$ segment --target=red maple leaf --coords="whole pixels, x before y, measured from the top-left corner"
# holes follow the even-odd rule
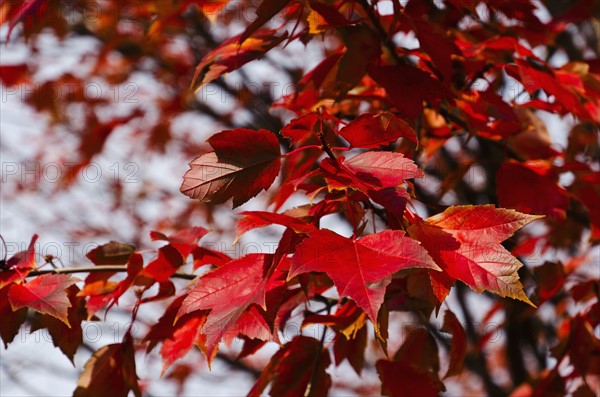
[[[280,167],[280,147],[276,136],[271,132],[264,130],[257,130],[241,129],[223,131],[212,136],[208,141],[215,151],[204,154],[190,162],[190,169],[186,172],[180,191],[192,198],[197,199],[209,204],[219,204],[233,197],[233,208],[238,207],[263,190],[268,189],[278,174]]]
[[[66,289],[78,281],[69,275],[57,274],[48,274],[39,276],[28,282],[23,284],[15,284],[9,290],[8,295],[13,311],[17,310],[23,307],[28,307],[41,313],[50,315],[62,321],[70,327],[68,316],[68,309],[71,305]]]
[[[325,229],[313,233],[299,245],[293,257],[289,278],[308,272],[325,272],[333,281],[341,297],[348,297],[354,300],[360,308],[364,310],[377,328],[377,314],[384,299],[385,288],[391,280],[392,275],[402,269],[417,268],[426,268],[436,270],[440,270],[427,253],[415,240],[405,236],[402,231],[386,231],[370,235],[357,240],[344,237]]]

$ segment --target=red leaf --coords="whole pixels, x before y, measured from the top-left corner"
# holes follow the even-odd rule
[[[450,98],[452,93],[438,80],[434,78],[429,74],[421,70],[411,66],[403,65],[380,67],[372,64],[369,69],[369,73],[372,78],[386,90],[390,100],[400,113],[408,117],[412,120],[417,118],[423,109],[423,101],[427,101],[435,105],[445,98]]]
[[[5,267],[0,269],[0,289],[13,283],[18,280],[22,280],[36,267],[35,254],[35,244],[38,238],[37,234],[33,235],[28,248],[26,251],[21,251],[13,255],[6,263]]]
[[[0,80],[5,86],[10,87],[22,83],[29,81],[30,72],[27,64],[17,64],[15,65],[0,65]]]
[[[211,265],[219,267],[225,264],[231,260],[231,258],[225,254],[218,251],[211,250],[207,248],[201,247],[197,247],[192,252],[194,264],[193,265],[194,271],[200,267],[206,265]]]
[[[167,281],[184,263],[182,256],[179,251],[170,244],[162,247],[158,250],[158,256],[143,269],[139,274],[140,277],[147,277],[150,283]],[[186,251],[190,247],[185,247]]]
[[[145,342],[150,342],[147,351],[151,351],[158,342],[162,342],[163,344],[160,351],[163,361],[162,375],[176,360],[185,356],[199,339],[199,329],[206,318],[206,313],[190,313],[176,320],[177,313],[187,295],[179,297],[172,302],[166,310],[164,315],[151,327],[149,332],[144,339]]]
[[[427,219],[427,223],[441,228],[446,232],[450,233],[459,241],[465,243],[500,243],[513,235],[518,230],[534,220],[541,218],[540,216],[534,216],[507,209],[496,208],[492,205],[481,205],[477,206],[453,206],[448,208],[442,213],[431,217]]]
[[[377,115],[366,113],[362,114],[339,131],[339,134],[350,143],[351,147],[371,148],[375,148],[395,142],[398,138],[403,137],[408,139],[417,144],[417,138],[413,129],[403,120],[389,112],[383,112]]]
[[[126,397],[131,390],[136,397],[141,397],[142,394],[138,384],[138,378],[136,374],[136,370],[133,344],[131,337],[126,337],[123,343],[111,344],[103,347],[95,352],[85,365],[83,372],[80,376],[77,383],[78,386],[72,395],[75,397],[94,397],[117,396]]]
[[[433,397],[437,397],[442,389],[439,380],[437,380],[430,374],[417,371],[406,361],[395,361],[379,360],[376,364],[377,371],[382,383],[382,395],[396,397],[406,396]]]
[[[535,160],[524,163],[511,162],[502,164],[497,173],[496,182],[497,186],[498,202],[501,206],[515,209],[522,212],[536,214],[547,215],[557,219],[564,219],[566,211],[569,205],[569,200],[566,190],[553,181],[543,168],[539,167],[540,163]]]
[[[96,265],[98,266],[103,265],[122,265],[126,263],[133,252],[135,252],[135,246],[129,244],[112,241],[110,242],[99,246],[93,249],[86,254],[86,257]]]
[[[176,249],[180,252],[184,260],[188,257],[188,256],[198,245],[199,240],[209,232],[204,227],[190,227],[178,231],[168,237],[161,233],[157,232],[151,232],[150,235],[153,240],[160,240],[167,241]]]
[[[289,138],[292,144],[303,145],[316,144],[320,144],[319,132],[323,134],[325,141],[331,145],[334,145],[336,141],[336,132],[341,121],[337,118],[325,112],[321,115],[315,112],[312,112],[291,120],[287,125],[282,128],[281,133],[284,137]]]
[[[8,298],[9,287],[0,288],[0,318],[2,319],[0,322],[0,336],[4,344],[5,348],[7,348],[9,343],[13,341],[15,336],[17,335],[22,324],[25,322],[27,314],[27,308],[23,308],[13,311]]]
[[[401,153],[367,151],[342,162],[358,178],[374,186],[385,188],[395,187],[401,185],[406,179],[417,178],[421,178],[424,174],[412,160],[404,157]]]
[[[84,287],[77,295],[84,297],[88,296],[89,298],[86,303],[86,307],[88,312],[89,319],[98,311],[109,304],[108,311],[113,304],[118,304],[119,299],[133,284],[143,267],[143,258],[140,253],[135,252],[129,256],[127,263],[127,277],[120,282],[108,281],[107,278],[112,276],[112,272],[100,279],[90,279],[91,275],[87,277]],[[173,247],[169,247],[174,251]],[[179,258],[181,257],[176,253]]]
[[[394,357],[394,361],[380,360],[376,363],[377,371],[382,382],[382,394],[389,396],[436,396],[446,388],[440,381],[437,373],[439,369],[439,360],[437,344],[432,335],[425,328],[416,328],[411,331]]]
[[[297,336],[290,342],[284,345],[282,349],[275,353],[248,394],[249,397],[259,397],[270,382],[271,383],[270,396],[300,397],[306,396],[318,397],[327,395],[332,383],[326,369],[332,363],[328,352],[317,339],[304,336]]]
[[[53,316],[70,326],[68,318],[68,309],[71,305],[66,289],[77,282],[77,280],[68,275],[52,274],[38,276],[25,284],[17,285],[13,285],[8,292],[8,296],[13,310],[17,310],[23,307],[28,307],[41,313]]]
[[[83,342],[83,333],[81,325],[82,320],[87,319],[87,313],[84,299],[77,296],[79,288],[75,286],[71,286],[67,290],[70,305],[67,315],[69,326],[52,316],[37,313],[32,322],[30,332],[45,328],[49,333],[52,338],[53,344],[61,350],[71,361],[74,365],[74,357],[77,350]]]
[[[368,340],[367,327],[364,326],[359,329],[354,338],[348,338],[342,333],[337,334],[335,339],[334,350],[335,361],[337,365],[340,365],[346,358],[357,374],[360,375],[365,361],[365,352]]]
[[[328,230],[320,230],[313,233],[299,245],[293,257],[288,279],[307,272],[325,272],[333,281],[341,297],[348,297],[354,300],[360,308],[364,310],[378,329],[377,324],[377,314],[384,298],[385,288],[390,281],[393,274],[402,269],[417,268],[425,268],[440,270],[419,243],[411,238],[405,237],[403,231],[386,231],[367,236],[357,240],[346,238]]]
[[[450,207],[442,213],[429,218],[423,222],[411,225],[408,232],[420,241],[435,261],[444,271],[443,275],[431,274],[435,293],[437,288],[442,288],[443,293],[437,292],[438,306],[448,292],[454,278],[461,280],[477,292],[490,291],[503,297],[507,296],[533,305],[524,293],[517,271],[522,265],[514,256],[500,245],[501,241],[511,236],[515,231],[539,217],[522,214],[515,211],[504,209],[497,209],[493,205],[461,206]]]
[[[443,327],[439,330],[452,334],[452,342],[449,355],[450,355],[450,359],[447,372],[444,377],[445,378],[452,376],[458,375],[462,372],[467,351],[467,341],[465,332],[461,324],[458,320],[454,313],[449,310],[447,310],[444,315],[444,320]]]
[[[265,130],[236,129],[219,133],[210,138],[209,142],[215,151],[200,156],[190,163],[190,169],[186,172],[180,191],[192,198],[199,199],[208,204],[215,204],[222,203],[233,197],[233,208],[238,207],[263,190],[267,190],[278,174],[280,166],[280,153],[279,142],[274,134]]]
[[[264,276],[266,270],[270,265],[273,255],[257,254],[250,254],[232,261],[200,277],[183,302],[177,316],[179,318],[186,314],[201,310],[210,310],[206,321],[200,331],[206,336],[207,355],[210,363],[215,354],[217,345],[227,331],[234,327],[238,320],[250,305],[255,304],[265,308],[265,289],[266,283]]]
[[[544,264],[534,269],[534,273],[539,300],[539,304],[543,303],[555,296],[565,284],[566,278],[564,267],[560,263],[550,262],[545,262]]]
[[[295,232],[299,234],[312,232],[316,230],[315,226],[293,217],[287,215],[261,211],[247,211],[239,213],[245,217],[238,221],[237,226],[237,233],[234,243],[247,231],[268,226],[274,224],[276,224],[291,228]]]
[[[381,44],[378,36],[374,31],[363,24],[348,26],[342,26],[337,29],[340,34],[347,49],[340,59],[335,77],[331,82],[332,87],[328,86],[323,87],[326,91],[326,95],[333,97],[340,97],[344,95],[359,83],[367,71],[368,65],[379,58],[381,53]]]
[[[239,37],[239,43],[242,43],[261,27],[282,10],[291,2],[288,0],[263,0],[256,10],[256,18],[253,19],[251,24],[247,26],[243,33]]]
[[[287,32],[278,36],[276,30],[266,28],[257,30],[251,38],[246,39],[241,43],[244,34],[227,39],[216,48],[203,57],[201,61],[196,67],[191,87],[195,91],[226,73],[230,72],[239,68],[249,62],[260,57],[283,41],[287,36]]]

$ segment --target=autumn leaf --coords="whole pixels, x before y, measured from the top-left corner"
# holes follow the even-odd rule
[[[126,263],[133,252],[135,252],[135,246],[129,244],[113,241],[99,246],[89,251],[85,256],[97,266],[104,265],[122,265]]]
[[[217,266],[222,266],[233,259],[221,252],[202,247],[197,247],[192,251],[193,261],[193,266],[194,270],[195,270],[202,266],[206,265]]]
[[[27,310],[26,306],[13,312],[13,310],[9,301],[8,294],[10,286],[0,288],[0,317],[3,321],[0,321],[0,336],[4,344],[4,347],[7,348],[9,343],[13,341],[15,336],[18,334],[20,328],[25,321],[27,316]]]
[[[34,234],[26,251],[22,251],[18,252],[8,259],[3,267],[0,267],[0,289],[13,283],[18,280],[23,280],[28,275],[30,271],[34,270],[36,266],[35,253],[35,244],[38,238],[38,234]]]
[[[391,361],[387,360],[379,360],[376,364],[376,368],[382,383],[382,394],[388,396],[438,396],[441,391],[445,391],[445,387],[438,377],[439,363],[438,348],[435,340],[429,331],[423,328],[416,328],[409,333],[402,345]]]
[[[246,28],[243,33],[239,37],[239,43],[242,43],[256,32],[261,27],[282,10],[291,2],[288,0],[263,0],[256,10],[256,18]]]
[[[194,91],[196,91],[224,74],[237,69],[249,62],[262,56],[271,49],[283,41],[287,36],[287,32],[279,36],[276,30],[264,28],[255,31],[251,37],[245,39],[245,33],[228,39],[223,42],[216,48],[204,56],[200,63],[196,67],[190,88]]]
[[[417,144],[417,139],[415,131],[402,119],[389,112],[383,112],[377,115],[370,113],[365,113],[356,118],[338,132],[342,137],[349,142],[351,147],[370,148],[376,148],[396,142],[400,137],[404,137]]]
[[[545,162],[537,161],[531,161],[524,163],[510,162],[502,164],[497,173],[496,178],[499,205],[527,213],[551,216],[556,219],[564,219],[569,205],[569,198],[566,190],[557,184],[548,173],[550,169]]]
[[[161,247],[158,251],[157,257],[153,260],[144,268],[138,273],[138,281],[142,284],[141,278],[143,277],[147,279],[147,283],[163,282],[169,279],[184,263],[182,255],[172,244]],[[187,247],[183,249],[186,251],[190,248]]]
[[[383,152],[365,152],[348,159],[341,157],[335,162],[329,158],[325,158],[320,165],[321,172],[328,184],[330,190],[351,188],[361,191],[377,202],[389,208],[398,204],[409,197],[402,185],[406,179],[423,177],[423,173],[413,161],[404,157],[401,153]]]
[[[344,161],[343,164],[355,174],[360,179],[372,185],[382,188],[396,187],[403,183],[406,179],[421,178],[424,174],[413,161],[403,156],[401,153],[369,151],[362,153]]]
[[[8,293],[11,306],[14,311],[24,307],[28,307],[41,313],[50,315],[60,320],[70,327],[68,316],[68,309],[71,305],[66,289],[77,282],[78,280],[69,275],[55,274],[47,274],[39,276],[24,284],[17,284],[12,286]]]
[[[296,337],[290,342],[284,345],[282,349],[275,353],[248,394],[249,397],[255,397],[260,396],[266,387],[271,383],[270,396],[305,397],[311,397],[326,396],[332,383],[330,375],[325,371],[331,362],[329,354],[319,341],[313,338],[301,335]]]
[[[190,169],[186,172],[180,191],[188,196],[208,204],[219,204],[233,197],[233,208],[238,207],[263,190],[267,190],[278,174],[280,166],[280,153],[279,142],[274,134],[265,130],[236,129],[222,132],[215,135],[208,140],[215,151],[201,155],[190,163]]]
[[[97,312],[108,305],[108,311],[114,304],[118,304],[119,298],[131,287],[143,268],[143,258],[140,253],[135,252],[127,256],[127,277],[118,282],[108,280],[109,277],[113,275],[114,272],[104,273],[104,277],[93,277],[93,273],[87,277],[83,288],[78,294],[78,296],[85,297],[89,297],[86,302],[86,306],[88,313],[88,320]],[[177,258],[181,260],[179,255],[175,253]],[[173,247],[169,247],[174,251]]]
[[[168,241],[170,245],[179,251],[184,261],[188,256],[198,245],[199,240],[207,234],[209,231],[202,227],[190,227],[179,230],[175,233],[167,237],[167,236],[159,232],[154,231],[150,233],[152,240],[157,240]]]
[[[78,296],[79,288],[73,285],[66,290],[70,304],[67,314],[69,326],[64,323],[53,316],[45,314],[37,313],[31,324],[30,332],[32,333],[37,330],[42,329],[47,329],[52,339],[54,345],[59,348],[69,359],[75,366],[74,357],[79,347],[83,342],[83,331],[81,325],[82,321],[87,319],[87,314],[84,299]]]
[[[182,303],[177,315],[178,319],[187,314],[200,310],[210,310],[205,323],[201,329],[202,334],[206,335],[206,346],[208,358],[210,362],[216,353],[217,345],[226,332],[230,331],[249,306],[255,304],[261,307],[265,308],[265,291],[266,281],[263,277],[272,260],[272,256],[263,254],[250,254],[232,261],[200,277],[185,299]]]
[[[385,89],[391,103],[397,108],[399,112],[412,120],[418,116],[423,108],[423,101],[427,101],[435,105],[445,98],[449,98],[452,96],[448,88],[428,73],[414,67],[406,65],[386,66],[379,66],[371,64],[369,71],[370,76]]]
[[[262,211],[247,211],[239,213],[245,217],[238,221],[236,237],[234,243],[246,232],[258,228],[260,228],[275,224],[287,227],[300,234],[313,232],[317,229],[314,225],[307,223],[301,220],[287,215]]]
[[[150,329],[143,341],[149,342],[147,352],[151,351],[158,342],[162,342],[162,346],[160,352],[163,362],[162,375],[177,360],[186,355],[196,343],[201,342],[199,332],[200,327],[206,319],[206,312],[195,312],[187,314],[176,320],[177,314],[183,302],[187,295],[183,295],[175,299],[169,306],[162,317]]]
[[[461,324],[458,320],[455,314],[452,311],[448,310],[444,313],[444,320],[442,328],[439,330],[452,334],[452,343],[450,349],[450,359],[446,373],[444,377],[445,378],[461,374],[463,370],[467,349],[467,343],[466,334]]]
[[[499,243],[513,235],[515,231],[539,217],[523,214],[516,211],[496,208],[492,205],[483,205],[479,206],[458,206],[450,207],[444,212],[412,225],[409,229],[409,233],[420,241],[444,272],[440,274],[431,274],[433,286],[439,304],[448,293],[454,279],[461,280],[477,292],[489,291],[504,297],[510,297],[533,305],[524,292],[517,271],[523,265]]]
[[[292,259],[289,278],[308,272],[325,272],[333,281],[341,297],[348,297],[354,300],[360,308],[364,310],[377,328],[377,314],[384,299],[385,288],[391,280],[392,275],[402,269],[419,268],[440,269],[417,241],[405,236],[402,231],[386,231],[370,235],[357,240],[352,239],[341,236],[331,231],[323,229],[313,233],[299,245]]]
[[[84,369],[78,380],[77,387],[73,393],[73,397],[97,397],[114,396],[127,397],[130,391],[137,397],[142,396],[137,377],[134,353],[134,349],[131,337],[126,336],[125,340],[121,343],[111,344],[103,347],[96,351],[84,366]]]

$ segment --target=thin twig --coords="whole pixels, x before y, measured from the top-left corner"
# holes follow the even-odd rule
[[[65,268],[58,268],[45,270],[41,270],[31,271],[26,277],[33,277],[45,274],[64,274],[87,273],[117,272],[127,272],[127,265],[102,265],[100,266],[79,267]],[[176,278],[180,279],[191,280],[195,279],[197,275],[185,273],[174,273],[170,278]]]
[[[388,38],[388,34],[383,28],[377,16],[369,4],[367,0],[359,0],[360,5],[364,9],[368,16],[372,24],[377,31],[384,45],[388,50],[396,63],[397,64],[401,64],[406,62],[397,54],[395,44]]]

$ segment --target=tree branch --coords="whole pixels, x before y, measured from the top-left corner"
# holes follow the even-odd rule
[[[52,269],[31,271],[26,277],[33,277],[45,274],[64,274],[87,273],[117,272],[127,272],[127,265],[103,265],[101,266],[78,267],[66,268],[56,268]],[[195,279],[198,275],[186,273],[174,273],[170,278],[175,278],[189,280]]]

